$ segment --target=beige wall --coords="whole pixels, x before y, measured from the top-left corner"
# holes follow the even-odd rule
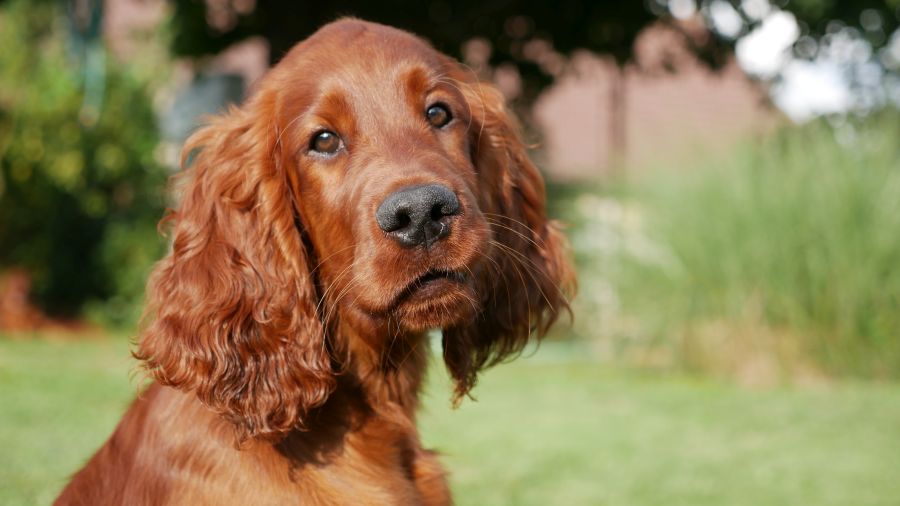
[[[752,81],[733,62],[717,73],[707,69],[684,50],[673,50],[680,40],[663,31],[643,35],[639,42],[638,59],[643,68],[633,65],[621,72],[624,102],[622,109],[624,144],[620,157],[613,148],[611,87],[617,73],[611,61],[594,55],[580,54],[573,57],[569,71],[541,96],[535,106],[534,116],[543,134],[541,145],[546,168],[551,175],[564,179],[602,176],[617,167],[632,168],[684,161],[698,150],[713,151],[726,148],[738,140],[766,130],[780,117],[768,104],[765,91],[761,85]],[[667,51],[671,52],[668,64],[676,66],[676,73],[661,69],[662,55]]]
[[[645,32],[636,43],[636,64],[619,73],[609,59],[583,52],[573,55],[557,83],[542,94],[535,105],[533,116],[541,133],[540,150],[544,168],[554,177],[562,179],[579,179],[603,176],[616,166],[629,168],[683,161],[699,150],[723,149],[737,140],[768,128],[779,116],[768,106],[764,89],[747,78],[734,62],[718,73],[706,69],[686,49],[681,35],[667,28],[657,27]],[[151,30],[164,19],[168,9],[163,0],[106,0],[105,29],[108,41],[114,53],[127,59],[135,43],[135,34]],[[250,85],[264,73],[268,60],[268,48],[263,39],[250,39],[203,63],[205,70],[241,74]],[[614,122],[624,138],[624,146],[619,150],[612,148],[614,139],[610,88],[617,74],[622,78],[624,102],[620,110],[623,121]],[[189,82],[196,68],[180,64],[176,69],[170,88],[179,88]],[[506,74],[497,70],[493,75],[498,80]],[[687,25],[686,31],[698,29]],[[669,73],[664,67],[676,70]]]

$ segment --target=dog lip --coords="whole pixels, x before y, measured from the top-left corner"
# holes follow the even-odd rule
[[[466,276],[463,272],[444,269],[430,269],[423,274],[419,276],[409,283],[404,291],[405,291],[411,288],[415,289],[418,285],[422,285],[426,283],[442,279],[446,279],[451,281],[462,282],[466,281]]]
[[[395,308],[401,305],[405,302],[415,297],[422,296],[429,298],[438,294],[427,293],[435,290],[430,287],[436,287],[441,283],[460,284],[465,283],[468,278],[464,272],[446,269],[433,268],[416,277],[403,288],[394,299],[390,305],[391,308]]]
[[[467,284],[471,276],[464,271],[455,270],[451,268],[431,268],[424,271],[405,284],[393,290],[384,303],[374,306],[369,306],[362,303],[360,309],[373,317],[388,317],[396,312],[400,307],[410,303],[416,304],[438,299],[460,289]]]

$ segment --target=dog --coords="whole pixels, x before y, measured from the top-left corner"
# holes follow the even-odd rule
[[[558,224],[546,217],[544,180],[530,159],[501,93],[418,37],[392,27],[346,18],[327,25],[293,48],[258,84],[248,101],[223,113],[189,138],[183,151],[179,206],[162,221],[172,229],[171,251],[156,266],[148,283],[148,308],[134,353],[153,382],[130,406],[110,438],[72,479],[55,503],[60,505],[225,504],[301,504],[444,505],[452,502],[444,472],[434,453],[422,448],[415,423],[419,394],[429,355],[429,329],[442,329],[443,359],[453,381],[456,402],[475,386],[477,372],[521,351],[531,337],[543,335],[567,305],[575,286],[567,246]]]

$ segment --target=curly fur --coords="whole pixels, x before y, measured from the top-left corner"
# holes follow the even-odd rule
[[[112,436],[63,492],[56,504],[349,504],[450,504],[444,473],[434,454],[422,448],[414,425],[418,396],[428,357],[427,329],[443,328],[444,361],[455,382],[456,399],[471,391],[479,371],[518,353],[534,336],[542,336],[566,306],[575,286],[560,225],[546,218],[544,183],[519,137],[518,128],[497,90],[476,80],[467,69],[406,32],[349,18],[328,25],[292,50],[258,85],[247,103],[224,113],[187,140],[177,208],[163,220],[172,230],[172,250],[156,267],[148,283],[148,310],[135,353],[155,383],[133,403]],[[461,211],[447,237],[427,248],[403,249],[378,229],[372,216],[378,203],[399,188],[428,183],[441,183],[459,197]],[[342,136],[344,150],[327,157],[310,150],[310,135],[326,127]],[[424,106],[436,99],[453,110],[455,122],[436,130],[423,121]],[[460,281],[418,296],[423,274],[436,270],[457,272]]]

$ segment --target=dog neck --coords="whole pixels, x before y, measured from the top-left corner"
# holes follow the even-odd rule
[[[370,403],[377,407],[400,407],[409,418],[413,420],[417,404],[418,395],[426,370],[430,349],[427,332],[411,332],[402,329],[392,322],[385,322],[374,327],[370,321],[348,318],[342,320],[338,328],[338,334],[346,347],[344,370],[349,377],[356,381]]]
[[[326,402],[313,413],[305,430],[290,432],[286,438],[275,445],[275,449],[289,460],[296,469],[310,463],[324,465],[336,458],[345,446],[380,438],[393,449],[401,449],[405,456],[418,445],[409,435],[415,433],[415,415],[418,405],[417,399],[426,368],[429,352],[427,332],[404,332],[386,327],[375,333],[370,327],[362,328],[352,324],[352,320],[344,320],[332,335],[340,338],[344,345],[335,358],[342,357],[338,364],[337,387]]]

